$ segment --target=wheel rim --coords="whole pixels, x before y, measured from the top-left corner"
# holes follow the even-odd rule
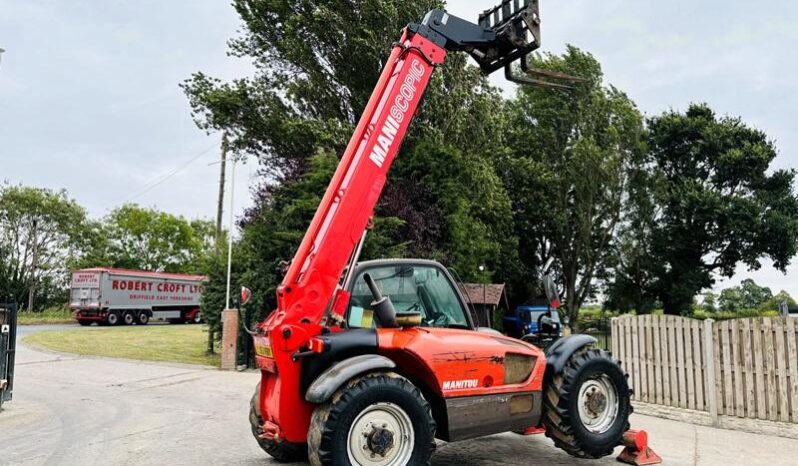
[[[108,319],[107,319],[109,324],[114,325],[118,320],[118,316],[115,315],[117,314],[109,314]]]
[[[580,420],[586,429],[595,434],[602,434],[608,431],[614,423],[618,415],[618,397],[615,385],[607,374],[598,374],[584,382],[580,388],[578,399],[578,408]]]
[[[147,323],[149,318],[149,317],[147,314],[143,313],[139,315],[139,322],[142,323]]]
[[[131,314],[127,314],[124,316],[124,320],[125,324],[129,325],[133,323],[134,321],[134,316]]]
[[[414,443],[414,436],[411,419],[403,409],[392,403],[382,402],[371,405],[361,412],[353,422],[348,434],[347,451],[350,463],[354,465],[367,466],[404,466],[408,464],[412,455]]]

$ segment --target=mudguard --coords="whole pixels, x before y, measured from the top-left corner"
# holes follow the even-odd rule
[[[339,362],[326,370],[315,379],[307,390],[305,397],[306,401],[318,404],[323,403],[330,399],[335,392],[349,380],[358,375],[377,369],[393,369],[396,365],[392,360],[384,356],[372,354],[367,354],[349,358]]]
[[[587,335],[577,334],[561,338],[552,344],[546,351],[547,373],[556,374],[561,373],[572,354],[583,347],[597,343],[597,341],[594,337]]]

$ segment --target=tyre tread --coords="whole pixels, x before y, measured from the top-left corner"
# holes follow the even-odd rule
[[[350,402],[368,390],[377,387],[391,384],[409,393],[420,405],[427,414],[428,421],[427,426],[431,434],[430,439],[429,451],[424,461],[418,465],[429,466],[431,455],[435,448],[435,435],[436,425],[431,408],[419,389],[407,379],[395,373],[389,372],[373,372],[354,378],[335,393],[330,401],[320,406],[314,410],[308,435],[308,443],[309,447],[308,456],[311,466],[329,466],[335,464],[332,451],[330,447],[334,441],[334,436],[339,419]]]
[[[585,347],[573,354],[569,359],[562,373],[553,375],[544,387],[543,406],[544,413],[542,421],[546,431],[546,436],[552,439],[557,447],[565,451],[573,457],[595,459],[612,454],[615,448],[594,448],[579,439],[574,431],[573,423],[580,421],[572,419],[568,409],[574,381],[583,366],[591,360],[600,358],[609,360],[621,370],[624,376],[629,377],[618,363],[605,351],[589,347]],[[621,403],[628,408],[618,415],[624,417],[624,432],[629,428],[628,418],[632,411],[631,403]],[[626,397],[630,396],[631,391],[627,389]],[[623,392],[617,395],[623,397]]]

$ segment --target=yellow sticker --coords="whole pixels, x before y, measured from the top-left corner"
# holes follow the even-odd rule
[[[364,328],[369,328],[373,327],[373,312],[372,310],[364,309],[363,312],[361,323],[361,327]]]
[[[271,347],[266,345],[256,345],[255,348],[256,354],[260,356],[271,358],[273,358],[273,351]]]

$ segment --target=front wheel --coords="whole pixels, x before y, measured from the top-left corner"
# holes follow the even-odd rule
[[[546,435],[554,440],[555,445],[573,456],[583,458],[598,458],[610,455],[619,444],[624,433],[629,427],[628,419],[632,411],[627,376],[619,364],[604,351],[590,348],[583,348],[572,355],[568,361],[562,374],[554,374],[547,380],[544,396],[543,423],[546,429]]]
[[[408,380],[394,373],[372,373],[353,379],[337,392],[330,401],[317,407],[313,414],[308,439],[309,459],[312,466],[389,466],[428,465],[435,446],[434,440],[436,425],[431,413],[431,408],[418,389]]]

